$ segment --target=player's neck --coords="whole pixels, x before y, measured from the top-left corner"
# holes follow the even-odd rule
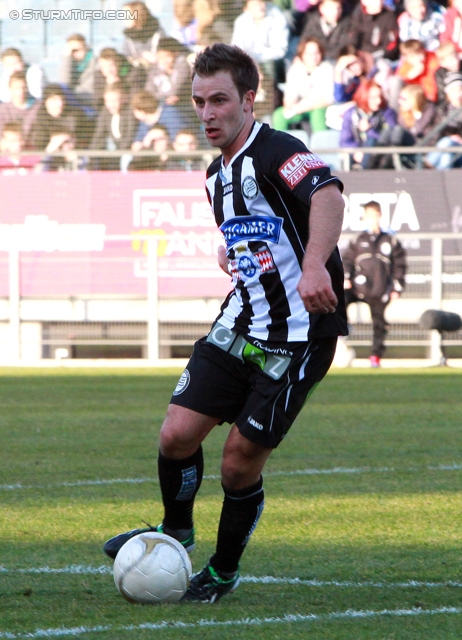
[[[248,138],[253,128],[255,121],[253,114],[251,119],[247,120],[237,136],[229,147],[221,149],[223,160],[223,164],[226,168],[231,161],[244,145]]]

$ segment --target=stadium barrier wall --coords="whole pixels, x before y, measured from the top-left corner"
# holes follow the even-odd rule
[[[203,190],[204,173],[135,173],[90,172],[15,176],[3,176],[2,200],[0,204],[0,341],[2,362],[18,362],[48,358],[81,357],[112,347],[111,357],[143,357],[153,362],[175,351],[182,354],[212,321],[230,287],[229,279],[216,266],[216,250],[221,241]],[[428,307],[460,313],[462,297],[462,218],[460,206],[460,172],[413,172],[375,171],[339,174],[345,186],[345,222],[340,244],[344,245],[362,229],[361,204],[372,198],[380,202],[384,212],[384,225],[396,231],[408,251],[409,268],[405,295],[389,307],[392,326],[403,331],[389,338],[397,344],[427,344],[432,358],[436,356],[442,338],[434,332],[418,331],[418,318]],[[359,327],[370,322],[363,308],[350,310],[350,321]],[[366,344],[370,338],[355,331],[351,344]],[[462,336],[457,333],[446,338],[452,344],[462,344]]]

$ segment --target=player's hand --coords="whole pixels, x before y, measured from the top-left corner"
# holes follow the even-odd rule
[[[345,279],[344,282],[344,289],[350,289],[352,288],[352,284],[350,279]]]
[[[304,304],[306,310],[311,313],[321,313],[325,314],[335,312],[338,301],[337,297],[333,291],[331,278],[329,273],[324,265],[314,266],[305,267],[297,287],[300,296]]]
[[[390,295],[390,299],[398,299],[400,297],[400,293],[397,291],[391,291]]]

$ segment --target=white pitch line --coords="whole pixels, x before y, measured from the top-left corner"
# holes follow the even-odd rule
[[[424,469],[432,471],[457,471],[462,470],[462,464],[454,463],[450,465],[430,465],[422,468],[414,467],[402,469],[390,467],[373,468],[365,467],[356,468],[336,467],[329,469],[305,469],[289,471],[281,471],[267,472],[264,474],[265,478],[274,477],[306,476],[313,475],[357,474],[378,473],[418,472]],[[20,483],[8,484],[0,485],[0,490],[6,491],[11,490],[23,490],[46,489],[65,487],[77,487],[107,485],[122,484],[130,484],[159,483],[157,478],[142,477],[140,478],[127,478],[105,479],[84,480],[68,482],[31,485],[24,485]],[[217,480],[221,477],[217,475],[206,475],[203,480]]]
[[[405,617],[429,615],[456,614],[462,614],[462,607],[441,607],[434,609],[422,609],[418,608],[371,610],[350,610],[320,614],[287,614],[283,616],[278,616],[259,618],[249,618],[233,619],[221,621],[213,619],[202,619],[196,622],[170,621],[162,621],[158,623],[143,623],[136,625],[100,625],[92,627],[83,626],[68,628],[42,629],[27,633],[0,632],[0,639],[15,640],[42,638],[75,637],[87,634],[110,632],[114,635],[122,632],[141,631],[145,630],[152,631],[157,631],[177,629],[192,629],[230,627],[260,627],[264,625],[302,623],[322,621],[358,619],[368,619],[382,617]]]
[[[329,587],[350,588],[376,588],[380,589],[393,588],[462,588],[462,582],[449,581],[445,582],[437,582],[410,580],[397,582],[347,581],[307,579],[269,576],[241,576],[241,582],[250,584],[285,585],[307,586],[321,588]],[[71,565],[59,568],[46,567],[18,568],[9,569],[0,565],[0,574],[41,574],[96,575],[112,575],[112,566],[102,565],[98,567],[94,567],[87,565]]]

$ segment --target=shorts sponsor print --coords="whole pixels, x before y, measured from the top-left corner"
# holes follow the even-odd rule
[[[333,359],[337,338],[326,338],[303,343],[275,346],[271,348],[290,352],[289,364],[281,376],[275,379],[262,370],[262,359],[254,357],[244,360],[234,348],[235,342],[228,351],[203,338],[196,343],[190,360],[179,384],[182,390],[172,396],[171,402],[208,416],[215,417],[218,423],[235,423],[242,435],[251,441],[268,448],[276,448],[284,438],[309,396],[328,371]],[[216,337],[228,345],[232,340],[222,327]],[[188,384],[183,384],[187,376]]]

